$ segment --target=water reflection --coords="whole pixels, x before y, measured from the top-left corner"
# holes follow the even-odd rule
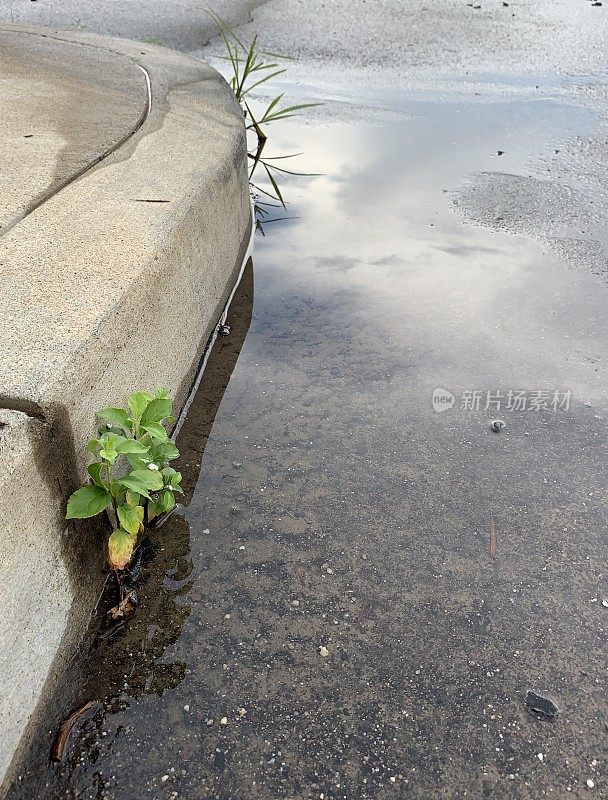
[[[162,663],[183,665],[178,681],[160,694],[144,694],[105,718],[103,731],[91,738],[62,784],[90,797],[102,773],[107,797],[264,800],[325,797],[332,800],[449,797],[533,798],[582,786],[603,734],[607,710],[603,689],[605,621],[599,599],[605,577],[608,464],[604,419],[580,401],[603,393],[602,367],[591,360],[604,351],[608,293],[600,281],[559,261],[533,239],[471,224],[455,213],[448,191],[498,161],[513,174],[527,173],[528,161],[590,121],[561,102],[505,103],[404,104],[404,120],[387,126],[285,127],[281,147],[299,146],[324,177],[293,183],[288,191],[299,219],[278,225],[257,246],[255,307],[243,350],[220,406],[203,392],[193,436],[180,441],[193,472],[185,517],[190,526],[189,550],[174,580],[189,613],[161,657]],[[490,431],[486,411],[433,412],[432,388],[534,387],[549,382],[572,388],[580,399],[567,412],[511,414],[499,436]],[[552,697],[561,711],[548,726],[527,714],[525,690]],[[494,521],[496,543],[489,549],[490,518]]]

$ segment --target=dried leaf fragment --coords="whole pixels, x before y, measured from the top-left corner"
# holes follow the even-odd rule
[[[490,556],[492,559],[496,558],[497,550],[497,540],[495,524],[493,517],[491,517],[490,522],[490,535],[489,546]]]

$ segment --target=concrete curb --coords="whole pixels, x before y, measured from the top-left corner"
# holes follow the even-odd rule
[[[194,379],[205,346],[214,331],[250,247],[252,223],[246,163],[246,142],[242,113],[225,81],[209,66],[163,48],[85,34],[10,26],[0,28],[3,60],[15,54],[14,86],[19,87],[19,64],[42,64],[40,80],[50,79],[59,96],[77,97],[81,89],[95,99],[89,139],[77,133],[54,131],[49,141],[58,145],[48,180],[31,191],[15,190],[1,215],[0,264],[4,290],[0,299],[0,332],[3,348],[0,364],[0,585],[3,591],[0,621],[0,732],[4,744],[0,758],[0,781],[9,781],[25,733],[86,623],[102,581],[103,541],[98,524],[67,527],[63,519],[66,497],[85,478],[86,442],[94,432],[94,413],[101,405],[121,403],[133,389],[168,386],[181,409]],[[69,58],[74,72],[69,86],[55,82],[54,63],[64,69]],[[112,113],[111,125],[94,135],[104,101]],[[39,165],[48,162],[48,150],[39,154]]]

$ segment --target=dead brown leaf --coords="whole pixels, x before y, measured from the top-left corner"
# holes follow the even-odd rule
[[[134,593],[130,592],[119,602],[119,604],[110,609],[108,613],[115,620],[127,617],[134,613],[136,606],[135,596]]]

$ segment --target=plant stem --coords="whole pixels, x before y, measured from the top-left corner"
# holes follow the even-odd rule
[[[106,487],[111,496],[113,511],[117,518],[117,504],[116,499],[112,490],[112,476],[111,474],[112,466],[110,462],[106,462],[106,477],[107,485]]]

